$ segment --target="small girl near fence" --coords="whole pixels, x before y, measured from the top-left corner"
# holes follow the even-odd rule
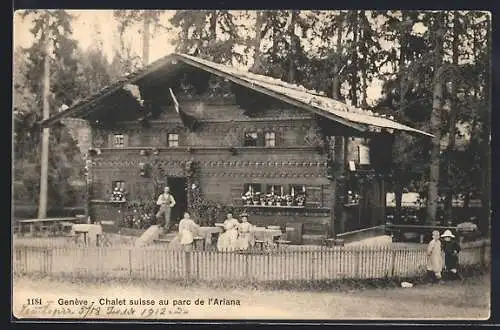
[[[459,279],[460,277],[458,273],[458,265],[459,261],[458,256],[460,249],[459,243],[455,239],[455,237],[450,230],[446,230],[441,236],[443,239],[443,248],[445,256],[445,268],[446,272],[445,275],[450,279]]]
[[[439,231],[435,230],[432,233],[432,239],[429,243],[427,249],[427,276],[434,282],[439,282],[441,279],[442,270],[443,268],[442,251]]]

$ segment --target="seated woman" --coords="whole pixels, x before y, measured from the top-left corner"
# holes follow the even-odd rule
[[[233,251],[237,248],[238,228],[239,224],[238,220],[234,219],[231,213],[227,213],[227,218],[224,222],[224,233],[221,234],[217,242],[217,249],[224,252]]]
[[[253,246],[254,242],[252,230],[253,225],[248,222],[248,216],[245,212],[241,216],[242,223],[239,224],[238,229],[238,248],[243,251],[243,250],[247,250],[249,246]]]
[[[178,228],[179,228],[179,232],[175,239],[170,243],[169,247],[174,248],[180,248],[185,251],[193,251],[193,246],[194,238],[198,233],[200,227],[194,220],[190,218],[190,214],[185,211],[183,219],[180,220]]]

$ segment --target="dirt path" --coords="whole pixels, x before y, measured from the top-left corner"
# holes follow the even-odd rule
[[[41,297],[45,304],[51,300],[55,302],[51,306],[61,309],[65,307],[57,304],[57,299],[85,299],[98,305],[99,298],[151,299],[158,303],[160,299],[167,299],[171,302],[162,315],[158,305],[150,309],[143,306],[135,309],[134,315],[114,316],[118,318],[193,319],[311,319],[335,320],[342,319],[483,319],[489,318],[490,284],[489,275],[460,282],[419,286],[407,289],[400,288],[392,289],[370,289],[348,293],[332,292],[311,292],[269,291],[245,289],[237,289],[217,290],[204,287],[179,287],[167,284],[161,285],[157,283],[121,285],[86,283],[73,283],[43,279],[35,281],[27,278],[17,278],[14,282],[14,313],[18,315],[29,312],[21,312],[22,305],[31,297]],[[207,305],[210,298],[224,298],[228,300],[239,300],[240,306]],[[191,300],[192,305],[173,308],[172,299]],[[101,307],[99,316],[87,314],[88,318],[111,317],[106,314],[107,307]],[[70,306],[76,313],[65,317],[80,318],[84,316],[77,314],[81,307]],[[199,298],[205,301],[205,306],[194,306],[194,301]]]

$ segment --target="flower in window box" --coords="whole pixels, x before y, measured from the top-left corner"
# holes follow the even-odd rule
[[[252,201],[251,194],[250,195],[247,193],[242,196],[242,201],[243,199],[244,204],[251,204]]]
[[[296,201],[298,206],[302,206],[305,202],[305,197],[304,195],[300,195],[296,197]]]

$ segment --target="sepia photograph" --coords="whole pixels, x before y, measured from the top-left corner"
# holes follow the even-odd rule
[[[169,322],[186,320],[325,321],[348,320],[385,321],[453,320],[484,321],[491,317],[491,20],[491,12],[468,10],[113,10],[23,9],[13,13],[11,264],[11,321],[96,321],[113,320]]]

